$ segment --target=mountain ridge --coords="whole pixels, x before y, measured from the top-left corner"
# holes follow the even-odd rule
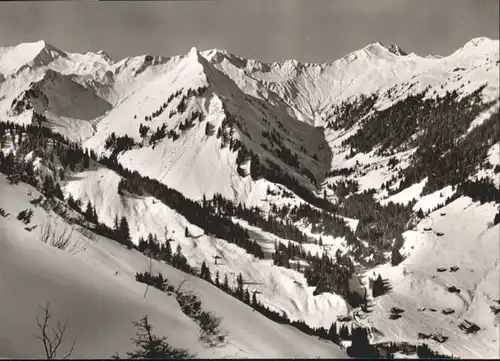
[[[432,334],[440,322],[452,322],[446,329],[450,342],[431,346],[435,349],[453,355],[492,355],[496,350],[491,338],[497,326],[487,303],[497,297],[491,286],[497,264],[493,239],[499,225],[491,223],[500,200],[498,117],[499,105],[498,40],[476,37],[448,56],[432,59],[404,53],[399,47],[374,43],[327,64],[309,64],[291,60],[269,63],[239,57],[224,50],[191,50],[183,55],[168,57],[143,55],[112,62],[102,53],[52,55],[46,43],[36,43],[30,56],[13,58],[25,60],[45,53],[34,67],[9,63],[0,67],[14,71],[0,78],[0,119],[16,124],[41,125],[75,142],[93,161],[74,162],[59,154],[51,161],[46,149],[34,148],[28,155],[15,126],[10,124],[1,148],[6,155],[17,152],[59,182],[63,195],[95,206],[99,221],[111,229],[116,216],[130,220],[130,234],[135,244],[150,232],[162,236],[167,222],[173,244],[181,247],[189,264],[197,270],[204,263],[226,275],[242,274],[263,305],[293,321],[304,322],[309,328],[328,327],[332,324],[368,327],[371,342],[402,341],[420,342],[416,330]],[[211,225],[189,213],[192,208],[244,228],[265,254],[261,260],[250,242],[244,246],[226,234],[215,236],[207,231]],[[393,286],[393,291],[371,299],[379,307],[372,316],[357,303],[363,289],[375,291],[369,281],[373,271],[383,275]],[[485,330],[474,338],[474,350],[464,348],[458,324],[466,316]],[[471,253],[471,242],[460,240],[466,218],[471,224],[467,239],[483,243],[487,256]],[[440,314],[423,315],[419,301],[427,308],[457,308],[456,320]],[[385,316],[394,307],[408,307],[401,321]],[[458,266],[460,278],[437,270]],[[62,162],[72,164],[65,177],[60,176]],[[460,295],[447,290],[452,284],[464,290]],[[213,263],[214,254],[224,258],[224,264]]]

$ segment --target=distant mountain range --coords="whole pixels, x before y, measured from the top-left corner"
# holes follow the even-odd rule
[[[418,333],[433,334],[440,327],[449,340],[429,345],[438,352],[463,357],[491,357],[498,354],[498,317],[489,309],[500,297],[498,287],[498,224],[494,221],[500,201],[499,40],[475,38],[447,57],[421,56],[403,51],[398,45],[371,44],[328,64],[301,63],[295,60],[267,63],[249,59],[218,49],[200,51],[192,47],[188,54],[171,57],[143,55],[114,62],[104,51],[83,54],[68,53],[42,41],[0,48],[0,120],[9,125],[0,136],[4,157],[14,152],[32,166],[41,187],[47,174],[58,184],[64,199],[80,200],[84,218],[89,201],[100,223],[114,230],[115,219],[126,217],[132,242],[140,247],[139,239],[151,233],[180,246],[190,267],[197,270],[206,262],[215,280],[215,269],[234,280],[241,273],[249,292],[259,292],[259,303],[289,320],[328,330],[336,320],[338,325],[367,327],[371,343],[396,342],[420,343]],[[373,298],[369,278],[381,274],[393,291]],[[37,143],[31,137],[26,143],[15,134],[32,134],[38,126],[50,129],[49,143]],[[466,319],[481,326],[480,333],[465,336],[459,326]],[[388,316],[392,307],[405,308],[401,318]],[[71,156],[60,150],[70,145],[79,151]],[[436,272],[437,268],[459,267],[459,272]],[[441,309],[456,308],[454,316],[444,315]],[[370,313],[360,306],[369,301],[374,307]],[[31,126],[16,133],[13,125]],[[454,285],[462,292],[448,291]],[[213,256],[223,259],[218,265]]]

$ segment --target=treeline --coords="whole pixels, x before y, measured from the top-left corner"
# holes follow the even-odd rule
[[[301,243],[308,243],[308,237],[289,221],[283,222],[281,221],[270,212],[266,218],[261,214],[262,212],[259,208],[255,207],[247,208],[246,205],[240,203],[235,206],[231,201],[224,198],[219,194],[217,192],[209,203],[205,199],[203,202],[208,209],[218,214],[222,214],[228,217],[235,217],[247,221],[250,225],[255,226],[263,230],[274,234],[282,238],[292,240]]]
[[[147,271],[143,273],[136,273],[136,280],[153,287],[163,292],[170,292],[175,294],[176,299],[180,306],[183,313],[187,316],[195,321],[200,326],[200,340],[208,346],[213,347],[223,345],[227,336],[220,328],[221,318],[211,312],[203,310],[201,301],[198,296],[191,292],[183,292],[180,285],[176,290],[161,273],[155,275]]]
[[[300,204],[293,207],[286,205],[281,206],[277,212],[280,217],[288,216],[293,222],[297,222],[301,220],[306,219],[309,224],[312,224],[312,233],[319,233],[336,237],[341,237],[352,238],[354,236],[351,230],[343,219],[327,211],[315,209],[308,204]]]
[[[324,292],[333,292],[341,295],[350,300],[354,298],[349,289],[349,279],[353,276],[354,268],[352,261],[349,257],[338,252],[334,260],[325,255],[313,255],[305,250],[301,245],[290,242],[286,245],[276,242],[273,257],[274,265],[292,268],[301,271],[299,261],[294,268],[291,264],[290,260],[305,260],[309,264],[304,271],[309,286],[315,286],[317,295]],[[236,217],[246,221],[252,225],[279,236],[284,239],[294,240],[299,243],[308,242],[308,238],[288,219],[283,223],[271,212],[267,215],[267,219],[262,216],[260,210],[254,207],[249,209],[244,205],[240,204],[234,206],[230,201],[225,199],[219,194],[214,194],[212,201],[203,200],[202,204],[212,212],[229,217]],[[307,218],[319,225],[324,220],[325,232],[332,231],[338,236],[354,237],[350,229],[339,219],[325,212],[320,212],[307,205],[303,205],[294,208],[295,217]],[[277,216],[284,216],[289,210],[284,211],[288,207],[282,207],[281,212],[277,212]],[[328,228],[333,227],[334,223],[338,229]]]
[[[245,151],[249,154],[250,162],[250,175],[253,180],[258,180],[263,178],[273,183],[281,184],[294,192],[298,196],[307,202],[317,207],[331,212],[335,212],[335,206],[326,199],[316,196],[313,192],[302,185],[299,182],[295,177],[286,173],[277,165],[266,159],[264,164],[260,161],[260,156],[251,151]],[[307,171],[306,169],[299,169],[303,173]],[[311,182],[315,185],[315,180]]]
[[[243,302],[273,321],[283,324],[288,324],[297,328],[305,333],[338,343],[342,339],[353,339],[346,326],[338,326],[334,322],[329,330],[322,328],[312,328],[302,321],[291,321],[285,313],[281,313],[274,311],[260,302],[257,297],[258,292],[252,291],[247,287],[245,287],[245,282],[241,273],[237,275],[235,280],[236,286],[232,288],[227,272],[222,279],[218,270],[213,272],[207,264],[203,261],[200,271],[188,266],[188,268],[183,268],[179,263],[174,261],[174,256],[168,256],[171,254],[170,243],[170,239],[161,244],[155,235],[150,235],[145,239],[141,238],[137,250],[151,258],[164,261],[168,264],[189,274],[199,277],[212,284],[226,293]],[[145,272],[136,274],[136,279],[140,282],[150,285],[164,291],[173,291],[168,282],[161,274],[155,275]],[[181,253],[180,244],[177,247],[177,253]],[[350,258],[344,258],[343,261],[350,262]]]
[[[172,94],[168,97],[167,101],[162,104],[158,110],[154,111],[151,115],[145,116],[144,121],[151,121],[156,118],[163,113],[168,106],[173,100],[181,95],[183,96],[178,104],[182,104],[183,105],[178,105],[177,109],[181,114],[185,108],[185,101],[186,97],[189,98],[195,96],[202,96],[207,90],[209,86],[204,86],[202,87],[198,87],[197,89],[193,89],[189,88],[186,95],[183,94],[183,88],[180,89],[176,92]]]
[[[286,164],[296,169],[300,169],[300,165],[298,157],[296,153],[291,151],[284,145],[280,135],[275,129],[272,129],[271,132],[265,131],[262,132],[262,136],[270,141],[271,146],[277,146],[277,150],[273,147],[272,148],[264,147],[269,151],[277,156],[281,160]],[[262,145],[265,146],[265,144]]]
[[[233,223],[224,213],[231,214],[221,209],[222,203],[226,204],[229,209],[229,203],[215,201],[216,207],[211,209],[215,214],[210,214],[210,206],[205,205],[186,199],[179,193],[153,180],[141,177],[137,172],[131,172],[119,165],[114,157],[103,157],[98,160],[105,165],[123,175],[126,182],[122,190],[128,189],[130,184],[143,189],[186,217],[195,224],[199,223],[208,233],[221,238],[226,237],[228,241],[247,247],[259,257],[263,257],[263,253],[257,243],[250,240],[247,231]],[[189,265],[186,258],[182,254],[182,250],[179,245],[174,254],[170,247],[171,240],[161,245],[157,238],[151,235],[146,239],[140,239],[138,247],[132,244],[127,218],[115,219],[114,229],[109,227],[99,221],[96,208],[88,201],[84,210],[80,201],[74,199],[70,196],[67,200],[68,206],[83,215],[83,221],[73,220],[85,227],[91,229],[96,233],[116,241],[125,246],[139,250],[154,257],[162,260],[183,271],[200,276],[208,281],[211,277],[208,267],[203,267],[200,274]],[[238,286],[233,290],[229,285],[226,274],[224,281],[220,282],[216,273],[215,279],[210,281],[223,290],[248,304],[267,317],[282,323],[290,324],[318,337],[323,337],[329,333],[322,329],[312,329],[302,322],[290,321],[285,314],[280,314],[257,302],[256,294],[250,295],[249,289],[243,287],[244,283],[240,274],[237,279]],[[320,261],[318,257],[305,254],[306,258],[320,266],[313,266],[307,277],[313,282],[317,281],[317,275],[327,269],[334,273],[329,281],[335,288],[326,288],[320,292],[341,292],[346,286],[340,286],[336,279],[347,279],[345,275],[352,266],[337,264],[325,257]],[[95,158],[95,153],[85,151],[57,134],[53,135],[58,140],[51,140],[52,150],[57,149],[66,150],[71,147],[73,160],[77,168],[83,168],[83,158]],[[12,129],[1,122],[3,134],[0,138],[5,141],[6,129],[12,135],[22,135],[29,132],[34,135],[41,136],[44,132],[48,137],[53,136],[51,132],[39,127],[10,125]],[[147,279],[147,275],[142,275],[142,280],[154,283],[159,280]],[[26,150],[30,149],[35,145],[25,141]],[[345,257],[342,262],[350,262],[349,258]],[[5,166],[5,162],[1,162],[1,166]],[[19,158],[22,153],[17,152]],[[19,165],[24,164],[20,160]],[[26,175],[26,171],[21,174]]]
[[[147,238],[140,237],[138,243],[137,250],[142,253],[163,261],[182,271],[189,273],[193,273],[194,271],[183,254],[180,244],[177,245],[175,253],[173,251],[170,244],[175,240],[169,238],[162,242],[159,241],[156,235],[149,233]]]
[[[330,170],[327,174],[327,177],[331,177],[342,176],[346,177],[354,173],[355,171],[354,167],[349,168],[345,167],[343,168],[339,168]]]
[[[387,249],[395,238],[403,233],[412,214],[413,203],[411,202],[407,205],[390,202],[386,205],[382,205],[374,199],[374,189],[360,193],[354,194],[343,200],[338,212],[350,218],[358,219],[359,221],[356,231],[356,236],[361,239],[365,240],[371,245],[375,246],[380,249]]]
[[[500,203],[500,191],[489,178],[481,178],[475,181],[467,180],[458,185],[457,189],[457,193],[461,195],[471,197],[474,201],[478,201],[482,203],[489,202],[493,202]]]
[[[198,203],[185,197],[178,191],[171,189],[157,181],[147,177],[143,177],[137,172],[131,172],[120,165],[117,161],[115,155],[108,157],[104,156],[97,160],[96,154],[82,149],[77,144],[71,143],[65,138],[42,127],[15,125],[11,123],[0,123],[0,138],[5,139],[6,131],[9,130],[11,136],[18,135],[17,151],[19,156],[35,150],[35,155],[39,152],[41,156],[46,155],[50,159],[49,153],[54,160],[54,155],[67,159],[75,163],[82,163],[82,170],[88,165],[88,160],[91,156],[95,160],[120,174],[124,178],[119,187],[122,194],[125,190],[132,193],[141,189],[162,202],[185,217],[189,222],[196,225],[205,230],[206,234],[221,238],[248,250],[256,257],[263,258],[263,252],[259,245],[250,239],[246,230],[235,224],[228,218],[221,215],[212,214]],[[96,231],[114,239],[114,236],[108,227],[95,221],[97,227]],[[5,172],[12,172],[12,167],[9,162],[1,162]],[[52,136],[55,140],[50,142],[52,146],[43,148]],[[24,161],[17,162],[19,167],[24,167]],[[25,175],[26,171],[22,169],[21,173]],[[27,137],[21,137],[26,132]],[[10,160],[14,156],[8,156]],[[40,186],[35,182],[34,186]]]
[[[317,196],[311,190],[300,184],[296,177],[288,174],[276,164],[268,159],[261,161],[261,157],[253,151],[246,148],[239,139],[233,137],[237,125],[240,131],[251,139],[250,135],[245,129],[242,122],[236,117],[230,114],[224,107],[225,117],[217,131],[217,137],[222,139],[222,147],[229,145],[230,150],[234,152],[238,152],[236,160],[238,174],[242,177],[249,176],[242,166],[250,160],[250,175],[253,180],[257,180],[263,178],[271,182],[281,184],[291,190],[300,197],[309,203],[315,206],[328,211],[334,211],[334,205],[325,199]],[[275,130],[263,133],[264,137],[277,146],[276,150],[270,148],[266,146],[264,148],[275,155],[285,163],[296,169],[301,175],[310,180],[313,186],[317,186],[317,181],[310,170],[300,165],[297,154],[284,146],[281,135]],[[301,148],[304,152],[306,148]]]
[[[357,297],[357,294],[350,291],[349,286],[349,281],[353,276],[355,270],[352,261],[349,257],[340,255],[340,252],[337,252],[335,261],[329,257],[324,252],[321,258],[316,257],[309,260],[310,266],[305,269],[304,274],[309,286],[315,286],[314,295],[318,295],[324,292],[329,292],[339,294],[354,307],[356,307],[364,303],[364,301],[361,296]]]
[[[135,142],[133,138],[129,137],[128,135],[118,136],[113,132],[105,139],[105,150],[112,149],[112,152],[115,156],[120,153],[131,149],[135,146]]]
[[[359,185],[357,181],[355,180],[346,179],[346,180],[339,181],[334,184],[332,184],[329,188],[333,190],[335,194],[338,198],[344,198],[349,195],[355,193],[359,191]]]
[[[289,221],[284,224],[271,216],[265,219],[257,208],[249,209],[242,205],[235,206],[228,200],[219,195],[215,195],[212,201],[195,202],[186,198],[180,193],[158,182],[147,177],[143,177],[137,172],[131,172],[118,164],[115,157],[104,157],[99,158],[100,163],[117,172],[123,177],[119,184],[119,194],[130,192],[134,194],[148,193],[185,217],[191,223],[196,225],[205,230],[206,234],[214,236],[235,244],[241,247],[258,258],[264,258],[264,252],[257,242],[250,240],[248,232],[230,220],[232,216],[246,220],[251,224],[256,225],[281,236],[285,238],[297,239],[306,243],[308,238]],[[70,197],[67,202],[71,208],[84,215],[86,221],[95,225],[93,230],[97,233],[115,240],[129,247],[133,247],[128,231],[122,231],[129,226],[125,218],[116,223],[114,229],[107,226],[97,220],[97,213],[94,206],[89,202],[86,209],[81,209],[81,204]],[[72,151],[76,161],[89,155],[75,145]],[[35,133],[40,129],[39,127],[29,129]],[[62,145],[54,149],[66,149]],[[186,262],[181,262],[183,267],[187,267]],[[303,251],[301,256],[307,256]],[[90,156],[95,157],[94,152]]]
[[[344,141],[343,145],[350,146],[352,153],[361,152],[369,152],[375,148],[380,155],[389,155],[412,148],[418,148],[413,155],[410,166],[401,171],[403,180],[397,192],[428,177],[423,193],[428,194],[449,185],[457,185],[464,181],[483,163],[489,148],[500,139],[500,131],[497,111],[484,121],[468,132],[473,121],[483,112],[493,105],[493,102],[483,102],[480,95],[485,85],[470,94],[462,96],[456,91],[447,92],[444,96],[435,98],[427,97],[428,88],[420,93],[410,95],[406,98],[381,111],[376,110],[364,120],[360,129],[352,136]],[[347,128],[355,123],[338,121],[337,124],[344,124]],[[354,103],[351,108],[357,108]]]
[[[150,195],[185,217],[191,223],[205,230],[206,234],[223,239],[229,242],[251,251],[254,256],[261,258],[263,257],[263,252],[259,245],[249,238],[248,232],[225,216],[211,213],[199,203],[185,197],[179,192],[170,188],[156,180],[151,178],[142,176],[136,171],[132,172],[119,164],[115,158],[109,158],[103,155],[99,160],[99,162],[121,175],[125,180],[122,188],[132,193],[137,189],[142,189]]]
[[[348,129],[354,126],[355,124],[372,110],[378,98],[377,93],[370,96],[362,95],[353,101],[344,100],[333,108],[328,116],[328,127],[335,130]]]

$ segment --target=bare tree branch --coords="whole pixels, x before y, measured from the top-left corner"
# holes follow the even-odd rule
[[[38,306],[43,313],[43,322],[37,315],[36,319],[37,325],[40,330],[40,335],[34,336],[41,341],[43,345],[45,353],[47,359],[53,359],[57,358],[57,352],[64,342],[64,336],[68,325],[67,320],[62,324],[58,321],[56,325],[50,325],[50,320],[53,316],[50,312],[50,303],[48,303],[44,306]],[[69,350],[61,359],[65,359],[70,358],[76,343],[76,339],[74,339]]]

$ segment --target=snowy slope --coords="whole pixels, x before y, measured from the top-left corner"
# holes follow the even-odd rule
[[[184,218],[160,202],[155,202],[153,197],[119,196],[117,190],[120,177],[112,171],[96,166],[85,172],[78,173],[68,182],[65,191],[76,199],[81,199],[84,205],[90,200],[94,204],[102,205],[98,210],[99,219],[112,228],[115,216],[119,218],[125,216],[130,223],[132,239],[136,240],[140,237],[146,237],[150,232],[163,239],[167,227],[169,237],[173,237],[172,249],[180,243],[184,255],[192,266],[199,268],[204,261],[209,266],[213,274],[219,270],[221,280],[227,274],[229,281],[236,286],[236,276],[241,272],[250,289],[260,291],[259,300],[267,306],[279,312],[285,312],[291,320],[304,320],[311,326],[329,328],[339,315],[347,312],[348,306],[340,296],[326,293],[318,296],[313,296],[314,287],[308,287],[303,275],[295,271],[273,266],[271,259],[259,260],[247,253],[244,249],[220,239],[205,235],[203,230],[191,224]],[[275,237],[268,233],[255,229],[260,237],[250,236],[264,246],[266,244],[274,246]],[[187,226],[194,237],[185,237],[184,230]],[[223,259],[214,265],[215,254]],[[310,249],[314,252],[319,249]]]
[[[464,46],[448,56],[437,58],[422,57],[413,53],[407,54],[393,51],[393,47],[377,43],[371,44],[362,49],[353,52],[334,62],[325,64],[315,64],[301,63],[295,60],[267,64],[252,60],[247,60],[226,52],[213,50],[203,53],[218,67],[224,70],[242,88],[253,94],[253,87],[246,85],[251,81],[263,84],[294,111],[298,119],[317,125],[324,125],[326,121],[330,120],[332,107],[344,100],[374,93],[382,94],[390,88],[401,89],[401,96],[405,97],[412,93],[417,93],[429,86],[437,89],[436,94],[443,93],[447,90],[458,89],[465,93],[476,88],[484,82],[488,82],[490,86],[483,92],[494,99],[498,91],[498,41],[485,38],[477,38],[468,42]],[[385,108],[391,101],[381,98],[379,107]],[[444,88],[440,89],[440,84],[447,84]]]
[[[195,290],[207,308],[223,316],[222,327],[229,332],[229,343],[225,348],[205,349],[198,340],[197,325],[182,313],[175,299],[154,289],[149,290],[147,297],[143,299],[144,285],[135,281],[134,274],[146,270],[148,262],[144,256],[134,251],[130,251],[111,241],[95,235],[89,238],[79,232],[74,232],[72,238],[79,252],[68,253],[39,242],[37,229],[31,232],[24,231],[22,223],[14,219],[17,212],[30,206],[29,201],[40,194],[31,187],[21,184],[17,186],[9,185],[2,174],[0,178],[0,204],[11,215],[6,218],[0,217],[0,226],[4,231],[0,245],[0,292],[2,296],[2,309],[0,313],[0,324],[9,326],[0,330],[0,357],[31,358],[42,356],[42,346],[32,335],[36,333],[37,305],[42,305],[49,301],[55,318],[61,320],[68,319],[68,339],[75,337],[77,341],[73,357],[109,357],[116,351],[123,353],[132,349],[130,338],[135,335],[131,322],[148,313],[157,334],[167,336],[170,343],[177,347],[186,347],[204,357],[347,357],[337,346],[305,335],[295,329],[277,324],[256,313],[249,307],[229,296],[202,280],[191,278],[167,265],[154,262],[153,271],[162,273],[175,285],[185,279],[189,278],[184,287]],[[31,224],[40,225],[49,219],[47,213],[40,208],[34,208],[34,216]],[[56,223],[62,225],[63,220]]]
[[[120,156],[119,160],[125,166],[171,186],[191,198],[200,199],[204,194],[209,197],[217,192],[228,198],[241,202],[262,198],[267,184],[262,189],[248,178],[242,178],[237,174],[236,153],[222,145],[219,137],[207,136],[205,131],[206,123],[210,124],[216,133],[227,118],[225,110],[243,120],[232,131],[225,129],[231,139],[241,141],[246,148],[272,160],[288,173],[292,173],[305,184],[309,183],[297,169],[286,164],[261,146],[269,140],[263,138],[262,133],[274,131],[282,137],[285,146],[296,151],[300,163],[310,171],[320,183],[324,178],[330,162],[328,147],[322,132],[298,121],[277,109],[269,109],[250,99],[224,74],[213,67],[193,48],[173,69],[139,89],[122,101],[100,120],[96,134],[85,142],[85,146],[102,151],[105,139],[112,133],[131,136],[142,145]],[[153,130],[166,124],[166,131],[176,131],[180,137],[176,140],[165,138],[152,147],[139,136],[139,124],[145,124]],[[176,110],[181,96],[174,98],[160,115],[149,121],[144,121],[145,117],[160,109],[170,96],[179,92],[186,100],[186,110],[181,113]],[[180,126],[192,113],[201,112],[203,120],[194,122],[193,129],[179,130]],[[201,96],[187,96],[188,91],[208,86],[208,91]],[[318,161],[312,158],[313,154],[317,156]]]
[[[104,52],[81,54],[63,52],[43,41],[0,49],[0,119],[35,124],[42,114],[47,121],[42,124],[100,153],[111,154],[104,146],[110,134],[131,137],[135,146],[117,155],[123,166],[159,181],[195,200],[221,193],[226,198],[268,211],[272,205],[305,203],[297,196],[268,195],[267,188],[273,191],[285,189],[265,179],[255,181],[238,173],[237,154],[229,144],[239,142],[265,160],[271,161],[306,187],[320,195],[326,189],[329,201],[339,201],[328,186],[346,180],[359,182],[359,191],[376,189],[375,197],[381,204],[414,202],[413,211],[431,212],[457,191],[450,184],[431,194],[422,195],[429,178],[423,178],[395,193],[399,178],[388,190],[381,187],[408,168],[417,149],[412,147],[386,155],[371,149],[365,153],[354,151],[342,143],[363,127],[363,115],[349,128],[333,129],[338,117],[337,105],[367,96],[377,96],[369,112],[380,111],[425,90],[425,98],[434,98],[455,90],[463,97],[482,87],[482,102],[492,101],[488,109],[474,119],[459,141],[499,110],[498,41],[477,37],[446,57],[430,57],[404,53],[397,47],[375,43],[328,64],[304,64],[294,60],[268,64],[242,58],[223,50],[191,51],[185,55],[166,57],[144,55],[113,62]],[[461,198],[421,220],[416,229],[404,232],[406,261],[396,267],[383,266],[367,271],[366,276],[378,271],[392,282],[393,292],[375,299],[373,312],[360,323],[374,327],[381,333],[375,341],[391,340],[418,343],[417,332],[431,333],[441,328],[450,339],[445,344],[431,344],[434,349],[465,357],[494,357],[498,349],[498,320],[493,317],[489,307],[498,287],[498,226],[488,228],[499,206],[493,203],[474,204],[467,198]],[[109,169],[92,165],[91,169],[72,175],[63,186],[65,194],[97,205],[99,219],[111,227],[115,216],[127,216],[133,240],[152,232],[163,238],[166,225],[193,267],[204,262],[233,278],[240,272],[261,294],[263,303],[311,326],[329,327],[338,316],[350,312],[347,304],[340,296],[329,293],[313,296],[301,273],[272,265],[272,260],[258,261],[236,246],[203,234],[203,230],[189,224],[186,219],[150,197],[118,196],[117,189],[120,177]],[[105,273],[113,274],[109,260],[124,273],[132,275],[144,260],[105,240],[88,247],[89,252],[76,255],[83,267],[93,264]],[[270,327],[265,320],[250,331],[257,334],[265,356],[305,355],[301,352],[330,352],[328,347],[300,335],[280,338],[275,350],[270,344],[273,337],[260,329]],[[498,138],[488,144],[487,160],[471,173],[469,179],[490,178],[498,189],[500,180],[494,169],[500,156]],[[324,246],[305,244],[305,250],[333,255],[337,249],[346,250],[345,238],[322,235]],[[288,242],[236,219],[267,252],[273,252],[274,241]],[[238,337],[224,355],[259,356],[253,346],[233,326]],[[227,297],[203,282],[193,281],[209,302],[222,311],[227,306],[219,297]],[[483,329],[476,336],[465,336],[457,327],[458,317],[475,322]],[[123,306],[148,310],[134,281],[125,288],[137,288],[136,296],[127,295]],[[297,155],[297,165],[286,164],[274,151],[279,144]],[[179,138],[167,136],[150,145],[152,134],[163,125]],[[405,308],[405,315],[399,320],[388,319],[389,309],[394,306]],[[171,313],[158,306],[153,310],[176,322],[182,322],[182,314]],[[246,314],[236,302],[233,316],[247,326]],[[461,267],[456,273],[435,273],[436,267],[456,265]],[[298,222],[298,226],[311,238],[318,239],[307,222]],[[354,168],[348,176],[327,176],[327,171]],[[439,312],[446,307],[455,307],[456,313],[448,317]],[[200,237],[195,239],[183,237],[185,226]],[[462,290],[458,296],[445,290],[451,283]],[[223,257],[224,263],[216,266],[212,263],[215,253]],[[417,311],[419,307],[437,308],[436,314]],[[112,352],[124,349],[117,336]],[[360,220],[346,219],[354,232]],[[302,346],[308,342],[315,342],[321,351]],[[165,274],[178,276],[175,271],[163,265]],[[141,125],[150,128],[143,137],[139,131]],[[85,277],[74,275],[81,282],[93,283]],[[58,272],[40,260],[40,267]],[[103,291],[112,303],[114,292]],[[193,114],[198,116],[187,129],[184,125],[193,119]],[[248,173],[249,164],[246,160],[241,167]],[[228,327],[238,324],[227,317]],[[186,334],[189,338],[191,325],[187,321]],[[13,238],[24,238],[10,229]],[[207,134],[207,123],[214,129]],[[275,134],[266,138],[264,131]],[[435,230],[445,234],[438,237]]]
[[[467,358],[495,358],[499,351],[499,319],[491,311],[489,306],[494,305],[494,300],[500,297],[499,282],[499,225],[491,227],[490,223],[497,207],[490,204],[481,205],[473,202],[467,197],[461,197],[447,206],[432,213],[418,224],[416,231],[408,231],[404,234],[405,242],[403,250],[409,257],[397,267],[384,266],[368,271],[365,275],[365,282],[374,273],[391,282],[392,291],[372,301],[374,305],[372,312],[359,319],[360,323],[374,327],[381,333],[375,340],[379,342],[390,340],[419,343],[417,332],[428,334],[438,333],[450,338],[442,344],[431,341],[431,347],[439,352]],[[465,319],[477,324],[481,329],[477,334],[466,334],[457,327]],[[401,319],[392,320],[388,318],[392,306],[404,309]],[[460,293],[451,293],[446,289],[452,285],[460,289]],[[450,315],[444,315],[441,310],[452,308],[455,312]],[[449,271],[452,266],[460,267],[456,272]],[[437,268],[445,268],[446,272],[438,272]]]
[[[345,150],[337,144],[354,130],[340,137],[338,132],[327,127],[324,133],[301,123],[324,126],[335,119],[334,107],[346,100],[364,95],[379,94],[374,108],[383,109],[411,94],[430,88],[427,93],[437,97],[454,88],[464,95],[487,83],[483,93],[485,101],[496,98],[498,93],[498,41],[479,37],[470,41],[451,55],[438,58],[421,57],[415,54],[406,55],[396,47],[376,43],[349,54],[335,62],[324,64],[303,64],[294,60],[267,64],[251,60],[217,49],[200,52],[193,48],[187,55],[168,58],[148,55],[128,58],[115,63],[104,52],[81,54],[64,52],[43,41],[0,49],[0,117],[26,123],[32,121],[34,112],[44,115],[52,128],[77,141],[88,139],[85,145],[101,151],[105,140],[111,133],[130,136],[142,145],[120,155],[120,162],[130,168],[157,179],[195,199],[218,192],[238,202],[263,198],[262,189],[236,174],[235,153],[221,147],[220,140],[205,135],[205,121],[211,123],[216,132],[224,119],[223,108],[240,120],[230,138],[240,140],[249,149],[271,160],[306,186],[311,186],[301,170],[287,165],[262,146],[264,142],[273,149],[273,144],[262,138],[262,132],[274,129],[284,140],[284,145],[298,156],[300,165],[312,173],[320,185],[327,171],[360,160],[355,158],[344,160]],[[186,112],[175,113],[179,100],[175,98],[160,115],[147,122],[143,119],[159,109],[172,94],[208,85],[208,91],[200,96],[188,97]],[[148,145],[148,136],[163,124],[181,135],[177,142],[165,137],[154,148]],[[204,119],[189,130],[179,132],[178,127],[194,112],[201,112]],[[386,177],[371,173],[364,183],[370,188],[376,176],[382,184]],[[151,130],[143,140],[139,135],[139,124],[148,125]],[[26,92],[35,94],[36,100]]]

